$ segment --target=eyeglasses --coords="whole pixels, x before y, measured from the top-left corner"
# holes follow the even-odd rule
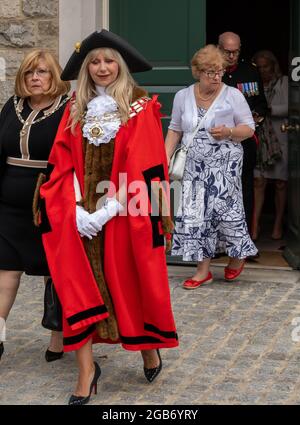
[[[221,77],[223,77],[225,73],[225,70],[215,71],[210,71],[202,70],[202,72],[206,74],[210,79],[214,79],[216,76]]]
[[[222,52],[227,56],[232,56],[230,55],[237,56],[238,56],[240,52],[240,49],[234,50],[233,51],[225,49],[222,48]]]
[[[38,77],[42,78],[45,78],[48,73],[50,73],[50,71],[49,70],[41,69],[37,69],[35,70],[31,70],[25,71],[24,75],[25,75],[26,78],[32,78],[34,75],[35,73]]]

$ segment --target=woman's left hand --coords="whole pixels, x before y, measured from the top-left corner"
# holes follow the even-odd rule
[[[213,138],[219,141],[219,140],[228,139],[231,134],[230,128],[229,128],[224,125],[222,126],[216,127],[211,129],[210,132]]]

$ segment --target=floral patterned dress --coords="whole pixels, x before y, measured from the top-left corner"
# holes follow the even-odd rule
[[[225,252],[231,257],[242,259],[256,254],[257,250],[249,235],[244,212],[241,179],[241,175],[243,159],[243,149],[240,143],[235,143],[230,141],[214,142],[210,141],[204,129],[200,129],[193,140],[188,152],[185,171],[183,176],[181,197],[175,223],[175,229],[172,250],[172,256],[182,256],[184,261],[201,261],[208,258],[213,258],[216,252]],[[199,121],[205,114],[206,110],[198,107],[198,117]]]

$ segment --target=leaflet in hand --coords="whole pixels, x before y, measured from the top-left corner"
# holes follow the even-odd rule
[[[231,108],[227,108],[229,109],[216,110],[215,113],[215,127],[225,126],[230,128],[234,126],[233,111]]]

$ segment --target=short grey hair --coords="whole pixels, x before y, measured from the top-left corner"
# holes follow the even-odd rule
[[[232,39],[238,42],[241,47],[241,40],[239,35],[233,32],[225,32],[221,34],[220,34],[218,39],[218,43],[219,45],[223,45],[226,39]]]

